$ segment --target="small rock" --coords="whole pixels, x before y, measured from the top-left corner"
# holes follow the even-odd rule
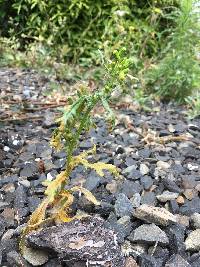
[[[118,185],[116,181],[117,180],[112,180],[110,184],[109,182],[106,186],[106,188],[111,194],[115,194],[116,193],[118,189]]]
[[[134,230],[128,238],[130,241],[134,242],[138,242],[152,244],[158,243],[159,245],[163,245],[165,246],[169,244],[169,240],[164,231],[162,231],[159,227],[154,224],[143,224]]]
[[[185,236],[186,227],[180,224],[176,223],[173,223],[166,227],[165,232],[167,235],[169,239],[169,245],[170,243],[169,249],[171,254],[180,254],[181,256],[185,256],[185,246],[184,242]]]
[[[169,203],[169,207],[172,213],[174,214],[179,212],[179,207],[176,201],[177,200],[170,200]]]
[[[128,166],[128,167],[124,169],[122,173],[125,174],[132,174],[130,173],[134,170],[136,170],[136,166],[134,165],[130,165],[132,166]]]
[[[157,167],[163,170],[169,169],[171,165],[167,162],[162,161],[158,161],[157,163]]]
[[[7,224],[7,225],[12,226],[14,225],[15,213],[14,209],[12,208],[5,208],[3,212],[1,214],[2,217],[6,220]]]
[[[156,197],[159,201],[164,203],[168,201],[176,199],[179,195],[179,193],[172,192],[168,191],[164,191],[161,195],[157,195]]]
[[[145,204],[153,206],[155,206],[157,202],[156,197],[154,192],[150,192],[146,191],[147,192],[144,192],[141,198],[141,204]]]
[[[185,191],[183,193],[188,200],[192,200],[194,198],[198,196],[198,192],[194,189],[185,189]]]
[[[177,222],[178,223],[185,226],[185,227],[189,227],[189,217],[184,215],[178,214],[174,215],[176,216]]]
[[[190,218],[191,224],[195,229],[200,229],[200,213],[194,213]]]
[[[23,177],[32,178],[38,171],[38,167],[36,163],[28,163],[30,162],[26,163],[22,170],[20,172],[20,176]]]
[[[42,250],[34,248],[29,248],[31,247],[24,246],[22,253],[24,259],[34,266],[40,266],[44,264],[48,261],[48,253]]]
[[[165,188],[172,192],[181,193],[182,191],[180,187],[176,185],[178,184],[175,183],[175,181],[169,179],[169,178],[165,178],[162,180]]]
[[[131,199],[130,198],[130,202],[131,202],[133,207],[136,208],[140,206],[141,201],[141,197],[139,193],[135,193]]]
[[[193,251],[199,251],[200,249],[200,229],[199,229],[192,231],[188,236],[185,241],[186,249],[186,250]]]
[[[95,189],[96,189],[99,184],[101,180],[101,177],[95,173],[93,172],[92,172],[87,176],[86,183],[85,181],[84,187],[90,191],[94,190]]]
[[[144,175],[148,174],[149,172],[149,167],[147,165],[142,163],[141,165],[140,163],[140,169],[139,169],[141,174]]]
[[[146,221],[150,223],[154,223],[160,225],[166,226],[167,225],[171,222],[176,222],[176,217],[171,213],[164,208],[155,207],[144,204],[143,204],[135,210],[134,216],[139,219]]]
[[[1,216],[0,217],[0,238],[4,232],[6,228],[6,223],[5,219]]]
[[[125,180],[122,185],[121,188],[121,192],[127,196],[129,198],[130,198],[136,193],[140,193],[142,191],[142,187],[138,181],[132,182],[134,181]]]
[[[169,259],[165,265],[165,267],[191,267],[191,265],[179,255],[177,254],[175,255],[171,255],[173,256]]]
[[[30,266],[23,258],[18,252],[14,251],[9,251],[11,252],[8,252],[7,256],[7,260],[11,266],[16,266],[20,267],[22,266],[26,267]]]
[[[153,184],[153,179],[149,176],[144,176],[140,178],[140,181],[145,190],[149,190]]]
[[[195,177],[196,176],[190,175],[186,175],[188,176],[183,176],[182,179],[182,185],[184,189],[191,189],[195,188],[195,187],[197,184]]]
[[[137,263],[133,258],[134,257],[128,257],[127,259],[126,257],[125,266],[126,267],[139,267]]]
[[[188,201],[183,205],[180,208],[180,213],[183,213],[181,214],[189,216],[192,215],[194,213],[200,213],[200,200],[197,196],[197,198],[195,198],[190,201],[186,200]]]
[[[178,196],[176,200],[177,203],[181,205],[183,205],[185,201],[184,197],[182,196]]]
[[[125,194],[121,193],[118,196],[114,206],[116,215],[120,217],[126,216],[130,216],[132,215],[134,210],[132,205],[130,201]]]
[[[5,208],[10,206],[10,203],[4,201],[0,201],[0,211],[4,210]]]
[[[139,266],[144,267],[158,267],[158,264],[156,260],[153,256],[145,254],[141,254],[143,255],[139,255]]]

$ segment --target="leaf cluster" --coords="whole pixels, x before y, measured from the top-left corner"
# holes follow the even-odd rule
[[[100,65],[96,52],[99,49],[105,50],[107,54],[111,55],[113,51],[123,46],[127,47],[129,55],[137,61],[137,57],[151,56],[157,53],[162,42],[162,37],[160,33],[167,27],[170,27],[170,22],[164,15],[171,12],[171,6],[176,5],[178,1],[172,0],[157,1],[149,0],[136,1],[120,0],[78,0],[52,0],[48,1],[44,0],[14,0],[6,1],[0,0],[0,24],[2,31],[1,35],[7,37],[14,37],[20,41],[20,49],[24,48],[27,50],[29,45],[35,41],[42,44],[49,52],[52,56],[56,56],[59,61],[69,61],[78,62],[84,65],[90,65],[94,62]]]

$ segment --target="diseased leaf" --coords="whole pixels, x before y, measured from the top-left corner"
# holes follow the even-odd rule
[[[74,192],[79,191],[84,194],[85,197],[91,202],[96,205],[100,205],[100,202],[98,201],[97,200],[91,192],[85,188],[78,186],[76,186],[70,189],[73,193]]]

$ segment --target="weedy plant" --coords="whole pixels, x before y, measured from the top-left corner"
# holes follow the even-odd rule
[[[125,48],[114,52],[113,58],[114,59],[105,64],[106,74],[104,88],[92,92],[86,87],[83,85],[77,93],[75,100],[69,100],[69,105],[63,111],[63,115],[58,120],[59,125],[54,132],[51,141],[51,145],[58,150],[65,149],[67,157],[65,170],[60,173],[53,181],[45,181],[44,183],[47,187],[45,193],[46,197],[36,210],[32,214],[22,235],[20,246],[23,254],[24,240],[25,236],[30,232],[42,226],[46,221],[67,222],[79,217],[70,213],[70,207],[73,202],[73,193],[76,191],[83,193],[87,199],[97,205],[101,204],[96,199],[91,192],[82,187],[76,186],[69,189],[66,189],[70,174],[77,165],[81,164],[88,168],[94,169],[100,176],[104,175],[104,170],[108,170],[115,175],[118,175],[118,171],[115,166],[101,162],[91,163],[87,160],[88,155],[95,153],[95,147],[88,151],[82,153],[77,156],[74,156],[74,152],[78,147],[80,135],[89,130],[93,123],[92,111],[97,104],[102,104],[107,114],[107,118],[113,125],[114,117],[109,105],[109,101],[111,97],[111,94],[116,87],[123,84],[129,69],[129,59],[123,56]]]
[[[200,92],[197,91],[196,93],[192,95],[187,97],[185,100],[187,104],[189,109],[187,113],[189,118],[191,119],[195,119],[193,118],[200,116]]]
[[[200,70],[199,63],[197,59],[197,50],[199,43],[200,23],[198,19],[198,14],[194,10],[193,5],[195,1],[191,0],[182,0],[180,3],[180,8],[175,9],[173,13],[169,17],[176,25],[174,32],[170,36],[168,40],[168,44],[159,63],[147,73],[147,88],[154,92],[164,100],[175,100],[180,102],[184,102],[186,97],[190,95],[200,84]]]

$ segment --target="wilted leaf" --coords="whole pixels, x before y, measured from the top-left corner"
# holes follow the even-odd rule
[[[96,205],[100,205],[100,202],[98,201],[97,200],[91,192],[85,188],[78,186],[76,186],[70,189],[73,193],[74,192],[79,191],[84,194],[85,197],[91,202]]]

